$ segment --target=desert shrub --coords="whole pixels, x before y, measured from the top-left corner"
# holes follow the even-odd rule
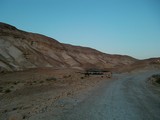
[[[84,77],[81,77],[81,79],[84,79]]]
[[[155,83],[156,81],[159,85],[160,83],[160,74],[154,74],[156,75],[152,75],[152,79],[153,77],[155,79]]]
[[[9,111],[7,110],[2,111],[5,113]]]
[[[47,78],[46,81],[54,81],[58,80],[54,77],[50,77],[52,78]]]
[[[8,93],[12,91],[10,89],[6,89],[5,92],[6,93]]]
[[[0,87],[0,90],[3,90],[3,87]]]
[[[67,78],[71,77],[71,75],[64,75],[63,78]]]
[[[68,78],[68,76],[64,75],[63,78]]]
[[[16,81],[12,84],[16,85],[20,82],[18,81]]]
[[[67,96],[71,95],[71,92],[69,92],[68,91]]]
[[[17,110],[19,108],[14,108],[11,110]]]
[[[159,85],[160,83],[160,78],[157,78],[156,81]]]
[[[154,78],[160,78],[160,74],[156,74],[151,76]]]
[[[44,81],[40,81],[39,83],[44,83]]]
[[[35,44],[34,43],[34,41],[31,41],[31,45]]]
[[[27,116],[23,115],[23,119],[27,118],[25,117]]]

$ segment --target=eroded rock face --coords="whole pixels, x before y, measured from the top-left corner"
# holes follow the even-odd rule
[[[69,67],[84,68],[94,67],[103,68],[113,68],[117,66],[126,65],[134,63],[137,60],[133,58],[128,56],[115,55],[111,55],[103,53],[91,48],[77,46],[73,46],[68,44],[63,44],[54,39],[38,34],[37,34],[26,32],[19,30],[15,27],[4,23],[0,23],[0,72],[5,71],[11,71],[24,70],[28,68],[46,67],[63,68]]]

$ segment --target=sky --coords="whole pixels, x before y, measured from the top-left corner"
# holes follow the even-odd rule
[[[38,33],[54,38],[62,43],[66,43],[80,46],[84,46],[94,48],[100,51],[111,54],[116,54],[129,55],[136,58],[141,59],[145,59],[153,57],[160,57],[160,0],[0,0],[0,22],[4,22],[15,26],[20,29],[31,32]]]

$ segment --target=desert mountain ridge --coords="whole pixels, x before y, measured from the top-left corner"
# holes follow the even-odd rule
[[[133,64],[139,60],[136,59],[132,57],[123,55],[113,55],[104,53],[99,51],[92,48],[78,46],[74,46],[69,44],[60,43],[60,42],[52,38],[39,34],[27,32],[20,30],[13,26],[5,23],[0,23],[0,72],[5,71],[14,71],[25,70],[29,68],[32,68],[51,67],[56,69],[61,68],[75,68],[79,69],[96,68],[104,68],[102,69],[121,67],[121,66]]]

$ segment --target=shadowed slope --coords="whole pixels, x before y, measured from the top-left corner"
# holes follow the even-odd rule
[[[79,68],[81,69],[94,67],[101,68],[114,68],[118,66],[126,65],[134,63],[137,60],[133,58],[128,56],[114,55],[106,54],[91,48],[70,45],[61,43],[56,40],[52,38],[47,37],[43,35],[32,33],[27,32],[20,30],[19,30],[15,27],[4,23],[0,23],[0,71],[12,71],[23,70],[29,68],[45,67],[64,68],[70,67],[75,68]]]

